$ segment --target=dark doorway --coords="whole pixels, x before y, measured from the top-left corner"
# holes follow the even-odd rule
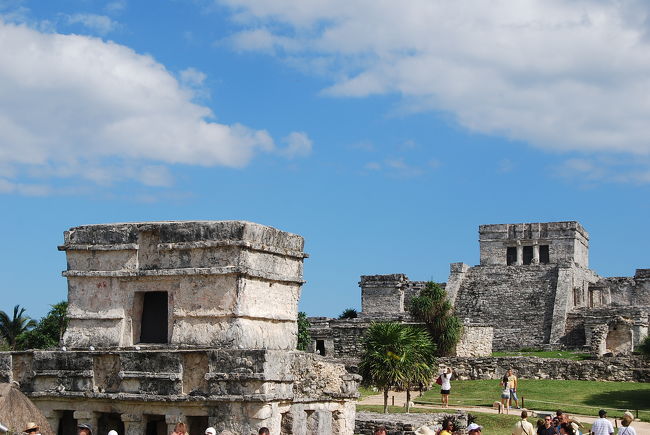
[[[157,292],[148,292],[144,293],[142,314],[140,343],[168,343],[168,299],[167,292]]]
[[[545,264],[549,264],[550,262],[549,247],[549,245],[540,245],[539,248],[540,263]]]
[[[316,340],[316,350],[320,355],[325,356],[325,345],[324,340]]]
[[[529,265],[532,263],[533,255],[533,246],[524,246],[523,249],[523,264],[525,265]]]
[[[516,264],[517,260],[517,248],[515,247],[508,247],[507,250],[507,265],[511,265]]]
[[[167,430],[167,426],[165,421],[165,417],[161,415],[147,415],[146,418],[147,420],[145,432],[145,435],[166,435]]]
[[[115,430],[119,434],[125,434],[124,423],[121,419],[120,414],[116,413],[102,413],[99,417],[98,421],[97,434],[103,434],[107,433],[111,430]]]
[[[187,422],[189,429],[189,434],[201,434],[205,433],[205,430],[209,427],[208,420],[208,416],[187,416]]]
[[[74,417],[72,410],[67,410],[65,411],[61,411],[61,418],[60,416],[58,431],[57,430],[58,435],[77,435],[77,423]]]

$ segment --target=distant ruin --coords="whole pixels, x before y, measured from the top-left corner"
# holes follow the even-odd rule
[[[523,347],[579,349],[596,355],[629,353],[648,335],[648,314],[650,310],[650,269],[637,269],[633,277],[604,278],[589,268],[589,235],[577,221],[563,222],[485,225],[479,226],[480,264],[472,267],[462,263],[451,263],[449,279],[444,285],[449,298],[454,304],[457,314],[466,324],[466,336],[457,352],[457,356],[477,356],[489,354],[493,350],[517,350]],[[361,276],[362,310],[358,319],[346,320],[311,318],[315,352],[338,357],[358,357],[360,353],[360,338],[371,320],[387,320],[413,322],[408,313],[410,301],[424,287],[425,282],[411,281],[403,274]],[[472,343],[466,350],[463,342]]]
[[[57,351],[0,352],[0,382],[18,382],[21,388],[45,413],[54,431],[61,435],[74,435],[78,423],[91,423],[101,435],[112,428],[125,435],[167,435],[178,421],[188,423],[191,433],[203,433],[207,426],[247,435],[266,425],[275,434],[353,434],[358,376],[348,374],[343,366],[295,349],[297,337],[297,306],[303,280],[303,237],[265,226],[244,221],[208,221],[204,222],[155,222],[83,226],[67,230],[61,250],[66,251],[70,323],[64,337],[64,347]]]

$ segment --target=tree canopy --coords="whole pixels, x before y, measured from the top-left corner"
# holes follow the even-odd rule
[[[454,348],[460,339],[462,334],[462,325],[459,319],[455,316],[453,307],[451,303],[447,298],[445,290],[438,284],[434,282],[428,282],[418,295],[412,299],[410,309],[411,314],[418,320],[426,324],[428,330],[434,342],[436,343],[439,355],[448,355]]]
[[[410,391],[411,386],[420,383],[428,384],[435,372],[435,346],[426,330],[417,326],[401,324],[394,322],[380,322],[371,324],[364,336],[363,345],[364,349],[359,368],[362,376],[364,385],[375,386],[383,390],[384,396],[384,413],[388,408],[388,392],[393,387],[401,387]]]
[[[25,308],[21,308],[18,304],[14,308],[12,317],[3,311],[0,311],[0,334],[6,342],[10,349],[15,350],[17,345],[17,338],[23,333],[36,326],[36,322],[26,315],[25,314]]]
[[[20,349],[45,349],[57,347],[60,343],[68,323],[67,312],[68,301],[62,301],[56,304],[51,305],[51,309],[45,317],[41,318],[34,328],[24,332],[19,335],[16,341],[16,347]]]
[[[339,315],[338,319],[353,319],[358,317],[358,313],[356,309],[352,308],[347,308]]]

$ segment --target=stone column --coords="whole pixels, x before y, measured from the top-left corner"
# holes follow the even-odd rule
[[[538,264],[540,263],[539,246],[536,242],[533,246],[533,255],[532,264]]]
[[[124,435],[141,435],[145,433],[145,422],[142,415],[136,414],[122,414],[121,419],[124,423],[125,432]]]
[[[517,256],[516,265],[523,265],[523,249],[522,245],[518,242],[517,247]]]
[[[181,423],[185,423],[187,432],[189,432],[189,429],[186,417],[180,414],[170,414],[165,416],[165,421],[167,425],[167,434],[173,433],[176,424]]]
[[[46,417],[51,428],[53,434],[57,434],[59,426],[61,415],[62,414],[58,411],[50,410],[44,413],[45,417]]]
[[[93,429],[93,433],[96,433],[98,426],[98,421],[97,414],[92,411],[74,411],[73,416],[76,421],[77,419],[77,424],[89,424]]]

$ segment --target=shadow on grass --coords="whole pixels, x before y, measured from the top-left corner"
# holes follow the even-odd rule
[[[650,411],[650,389],[637,389],[639,390],[634,390],[607,392],[603,392],[587,396],[584,401],[585,404],[593,406],[598,406],[604,403],[608,404],[612,407],[624,409],[636,409]]]

